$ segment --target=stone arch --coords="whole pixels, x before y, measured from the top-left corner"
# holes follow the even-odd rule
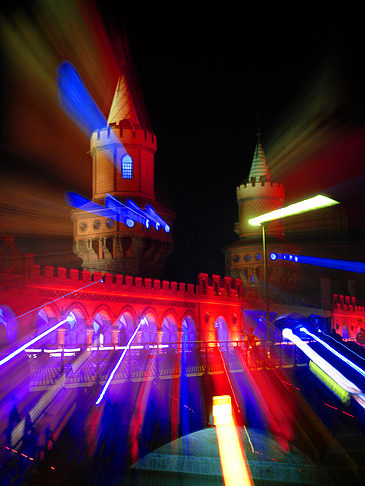
[[[74,319],[65,323],[66,334],[65,332],[65,346],[86,345],[86,334],[87,324],[89,317],[87,312],[83,305],[78,303],[74,303],[69,306],[65,312],[65,318],[71,314]]]
[[[93,331],[92,338],[92,343],[95,345],[108,345],[108,346],[112,344],[112,335],[114,318],[112,313],[108,306],[102,305],[97,308],[93,314],[91,322],[91,326]]]
[[[193,314],[188,313],[184,317],[182,321],[181,328],[181,340],[183,343],[189,341],[187,342],[197,341],[197,334],[196,321],[192,315]],[[193,347],[194,345],[192,342],[189,346],[189,347]]]
[[[346,323],[342,325],[341,334],[342,334],[342,338],[346,339],[350,337],[350,334],[347,323]]]
[[[229,340],[229,336],[228,329],[227,320],[221,315],[219,315],[216,319],[214,323],[215,333],[216,337],[216,341],[223,344],[223,346],[225,342]]]
[[[141,320],[142,318],[143,320],[142,324],[137,334],[137,341],[142,344],[143,343],[152,343],[156,342],[157,338],[158,330],[158,318],[157,314],[155,310],[151,308],[147,308],[142,314]]]
[[[162,343],[178,343],[179,338],[178,323],[178,318],[175,312],[170,308],[165,314],[162,321],[160,332],[160,337],[159,341]]]
[[[123,346],[127,344],[131,337],[137,326],[137,313],[129,306],[125,306],[121,311],[115,323],[115,326],[118,330],[118,343]]]
[[[0,347],[10,344],[15,341],[16,341],[18,332],[18,325],[15,314],[9,306],[5,305],[0,305]]]
[[[60,312],[58,308],[55,304],[47,304],[38,311],[36,318],[36,334],[38,335],[47,330],[61,320]],[[58,339],[58,334],[57,330],[55,330],[37,342],[37,346],[48,345],[57,345]]]

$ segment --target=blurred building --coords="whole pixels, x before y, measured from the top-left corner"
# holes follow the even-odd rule
[[[146,205],[152,206],[158,215],[171,227],[174,215],[170,210],[155,200],[154,173],[154,157],[157,147],[156,136],[152,131],[136,81],[131,74],[131,65],[124,65],[124,71],[118,81],[108,118],[108,126],[93,133],[90,142],[90,153],[93,165],[92,180],[92,200],[96,203],[104,205],[106,195],[111,195],[123,205],[129,200],[144,212]],[[74,251],[82,260],[82,268],[91,272],[98,271],[158,278],[162,276],[165,258],[172,252],[173,244],[171,232],[167,232],[163,229],[131,220],[121,221],[100,217],[90,212],[75,210],[72,214],[74,229]]]
[[[248,300],[255,300],[263,288],[264,280],[262,233],[261,227],[252,226],[247,222],[251,218],[281,208],[285,203],[285,189],[282,184],[273,181],[264,151],[260,133],[258,133],[256,146],[247,182],[238,186],[236,190],[238,210],[238,220],[235,224],[234,230],[238,236],[238,240],[224,248],[226,275],[236,278],[241,278],[245,287]],[[291,262],[279,262],[274,266],[268,266],[268,281],[273,293],[277,288],[286,293],[290,293],[299,276],[299,266]],[[270,223],[266,230],[267,252],[268,258],[271,252],[284,253],[300,253],[300,247],[287,241],[284,234],[284,220],[275,220]]]

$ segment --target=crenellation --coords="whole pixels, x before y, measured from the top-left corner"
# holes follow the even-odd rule
[[[91,280],[91,275],[90,271],[86,270],[82,270],[82,281],[86,282],[90,282]]]
[[[44,269],[44,276],[47,278],[54,278],[54,274],[55,270],[53,266],[45,266]]]
[[[110,285],[115,283],[114,281],[113,274],[109,273],[105,273],[103,279],[104,283]]]
[[[70,274],[70,279],[73,280],[80,280],[80,273],[78,269],[70,269],[69,276]]]
[[[81,286],[85,283],[102,281],[105,285],[128,289],[151,290],[167,293],[184,294],[184,299],[187,292],[190,296],[201,295],[215,296],[236,299],[241,298],[242,294],[242,282],[238,279],[233,279],[230,277],[216,275],[208,276],[208,274],[199,274],[198,279],[198,285],[188,283],[147,278],[136,276],[96,272],[92,274],[89,270],[69,269],[62,267],[55,268],[51,266],[42,266],[33,264],[29,268],[29,275],[32,280],[40,280],[45,279],[52,280],[79,281]]]
[[[67,269],[63,267],[58,267],[57,270],[57,275],[58,279],[62,280],[66,280],[67,278]]]
[[[92,277],[94,282],[100,281],[102,279],[103,275],[101,272],[94,272]]]
[[[140,144],[148,147],[153,150],[157,149],[156,138],[153,133],[143,129],[139,129],[115,126],[108,127],[97,130],[92,134],[90,142],[91,150],[98,149],[118,143],[121,141],[124,144]]]

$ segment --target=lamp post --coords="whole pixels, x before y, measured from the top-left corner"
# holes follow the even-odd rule
[[[282,218],[314,210],[339,204],[339,202],[326,196],[320,195],[315,196],[276,210],[269,212],[248,220],[248,223],[253,226],[261,226],[262,230],[263,259],[264,271],[264,286],[266,326],[266,339],[268,342],[269,322],[269,313],[268,290],[267,265],[266,230],[270,222]]]

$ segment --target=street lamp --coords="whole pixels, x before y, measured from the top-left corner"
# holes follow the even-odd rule
[[[266,230],[270,222],[279,219],[293,215],[295,215],[314,210],[339,204],[339,202],[326,196],[320,195],[315,196],[276,210],[264,214],[248,220],[248,223],[253,226],[261,226],[262,230],[264,277],[265,306],[266,324],[266,339],[268,342],[269,307],[268,302],[268,290],[267,267]]]

